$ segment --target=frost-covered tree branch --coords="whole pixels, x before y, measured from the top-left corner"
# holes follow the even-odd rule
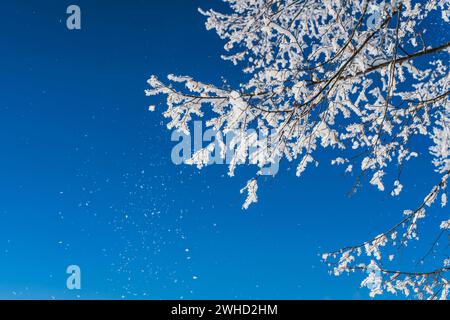
[[[339,275],[357,270],[367,271],[368,275],[361,284],[370,288],[372,297],[386,290],[395,294],[398,290],[408,296],[412,291],[420,298],[428,297],[434,299],[440,294],[439,298],[446,299],[450,285],[447,278],[450,270],[450,261],[445,259],[441,267],[432,271],[424,272],[392,271],[384,268],[382,261],[382,249],[394,251],[399,247],[406,247],[411,240],[419,240],[418,222],[426,217],[426,207],[431,207],[439,194],[446,186],[450,173],[450,169],[425,198],[421,205],[413,211],[408,210],[404,212],[405,218],[385,232],[361,244],[343,248],[335,252],[324,254],[322,258],[333,270],[333,274]],[[441,230],[440,237],[450,229],[450,220],[441,222]],[[355,264],[356,259],[364,255],[371,259],[369,264],[361,263]],[[387,258],[392,261],[395,257],[392,252]]]
[[[385,246],[404,247],[408,241],[418,238],[417,221],[426,218],[425,209],[440,197],[443,208],[447,202],[446,186],[450,168],[450,97],[450,76],[448,70],[450,47],[449,31],[450,3],[444,0],[398,1],[362,0],[279,0],[226,0],[233,12],[228,14],[199,10],[207,19],[206,26],[226,42],[224,58],[242,69],[246,79],[235,88],[204,83],[187,76],[170,75],[166,81],[151,76],[147,96],[164,94],[167,98],[167,108],[163,115],[169,119],[168,127],[189,134],[192,121],[206,117],[206,126],[217,131],[216,141],[195,153],[188,163],[203,167],[213,153],[224,155],[223,136],[230,132],[235,133],[231,143],[235,151],[229,165],[229,175],[234,176],[236,167],[249,161],[260,168],[241,191],[248,194],[244,208],[257,201],[257,177],[263,168],[281,159],[293,163],[298,177],[312,164],[318,165],[324,151],[337,153],[333,164],[345,166],[344,170],[355,174],[380,190],[397,197],[404,189],[400,172],[407,162],[419,156],[416,141],[420,137],[428,139],[432,164],[441,179],[415,211],[408,211],[400,223],[379,236],[359,246],[348,247],[325,256],[337,275],[347,271],[366,270],[370,276],[362,285],[370,287],[372,296],[383,291],[408,293],[411,288],[418,298],[446,298],[448,290],[448,258],[442,262],[442,267],[431,273],[391,273],[383,264],[383,259],[394,260],[394,255],[385,256],[380,248]],[[448,213],[442,212],[440,240],[447,236],[450,223]],[[438,35],[431,34],[427,27],[439,24],[445,29]],[[361,261],[364,255],[376,257],[370,263]],[[263,132],[262,138],[256,138],[253,128]]]

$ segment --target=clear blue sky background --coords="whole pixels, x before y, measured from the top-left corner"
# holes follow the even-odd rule
[[[239,169],[237,177],[228,178],[226,166],[215,166],[199,171],[193,167],[172,165],[170,153],[173,144],[160,111],[164,109],[163,100],[155,102],[160,106],[154,114],[147,111],[148,105],[156,101],[145,97],[146,81],[152,73],[161,76],[171,73],[191,75],[198,79],[217,83],[222,75],[233,83],[239,81],[240,71],[221,59],[223,42],[213,33],[205,30],[203,18],[196,8],[224,8],[220,1],[75,1],[82,9],[82,31],[68,31],[65,26],[67,1],[30,1],[13,0],[0,3],[0,298],[115,298],[159,299],[238,298],[242,299],[283,298],[344,299],[367,298],[367,291],[359,289],[360,275],[337,278],[328,275],[318,256],[321,252],[360,242],[383,231],[385,227],[399,220],[403,209],[412,208],[431,186],[432,168],[425,165],[429,159],[415,162],[405,168],[406,183],[410,185],[398,200],[367,186],[351,198],[347,196],[355,179],[328,165],[332,155],[325,155],[320,167],[309,171],[299,180],[284,162],[277,179],[265,178],[260,185],[260,202],[244,213],[241,209],[243,199],[238,191],[254,172],[254,168]],[[82,271],[82,291],[66,290],[66,266],[78,264]]]

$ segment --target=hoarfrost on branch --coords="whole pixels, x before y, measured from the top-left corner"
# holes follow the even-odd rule
[[[385,248],[402,246],[419,237],[418,221],[426,219],[426,210],[438,199],[443,208],[447,203],[446,187],[450,171],[449,53],[449,0],[405,1],[353,0],[225,0],[233,12],[225,14],[211,10],[199,10],[207,19],[206,28],[214,31],[226,42],[224,59],[242,68],[246,80],[233,90],[229,85],[218,86],[197,81],[188,76],[169,75],[167,81],[151,76],[147,96],[163,94],[167,97],[167,108],[163,115],[169,119],[168,128],[190,133],[190,122],[207,115],[206,125],[223,134],[237,132],[235,153],[229,167],[229,176],[234,175],[235,167],[256,156],[251,152],[258,152],[258,165],[261,169],[279,159],[294,163],[298,177],[312,164],[317,166],[324,151],[341,153],[332,164],[345,165],[345,170],[366,178],[372,186],[398,197],[405,187],[399,175],[390,181],[392,171],[401,170],[405,163],[421,155],[412,142],[418,137],[427,138],[433,165],[440,179],[414,210],[407,211],[399,223],[373,239],[323,256],[335,275],[360,270],[368,274],[362,285],[369,288],[371,297],[386,292],[421,298],[447,298],[449,262],[447,258],[437,270],[418,273],[386,269],[383,265]],[[240,192],[247,192],[244,208],[257,201],[257,173]],[[190,162],[200,167],[207,163],[213,148],[209,146],[194,155]],[[448,237],[449,219],[447,211],[442,213],[440,229],[444,234],[441,238]],[[254,138],[253,128],[269,133],[263,141]],[[431,32],[425,27],[435,24],[444,28],[441,33]],[[388,254],[389,261],[395,260],[395,254]],[[364,261],[363,257],[371,257],[370,263]]]

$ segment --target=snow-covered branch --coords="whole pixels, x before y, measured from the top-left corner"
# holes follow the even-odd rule
[[[355,263],[360,249],[377,258],[370,265],[373,270],[377,264],[381,275],[385,269],[379,264],[383,257],[380,248],[394,242],[402,247],[408,241],[418,237],[417,221],[426,218],[425,210],[439,195],[443,206],[447,204],[446,184],[450,168],[450,81],[449,66],[450,44],[449,40],[450,2],[443,0],[354,0],[346,1],[324,0],[317,1],[303,0],[274,1],[270,0],[226,0],[233,12],[225,14],[210,10],[199,10],[207,19],[206,26],[226,42],[224,48],[227,53],[223,58],[240,67],[248,80],[233,88],[200,82],[186,76],[169,76],[167,82],[152,76],[148,82],[150,87],[146,92],[147,96],[165,95],[167,107],[163,115],[169,119],[168,128],[189,133],[192,121],[206,117],[206,126],[224,135],[230,132],[238,133],[232,143],[236,151],[229,165],[229,175],[233,177],[236,167],[257,158],[258,175],[263,167],[279,159],[295,164],[298,177],[312,164],[318,165],[324,152],[329,151],[340,154],[332,163],[345,166],[345,172],[352,172],[381,191],[387,191],[393,196],[399,196],[404,189],[400,174],[391,180],[392,171],[400,170],[409,161],[422,155],[415,143],[417,137],[426,138],[435,171],[441,176],[441,182],[436,185],[418,209],[408,213],[397,226],[360,246],[345,248],[329,256],[340,260],[334,270],[338,275],[352,266],[353,270],[367,268]],[[445,279],[447,272],[441,272],[439,277],[416,278],[410,277],[401,281],[424,283],[433,278],[437,282],[427,285],[425,292],[446,296],[448,285]],[[215,150],[211,144],[194,155],[188,163],[204,166]],[[243,190],[247,192],[244,208],[257,201],[257,179],[252,177]],[[438,24],[445,30],[437,36],[425,28]],[[266,133],[264,140],[256,139],[252,128]],[[447,232],[448,218],[442,213],[443,229]],[[388,279],[381,286],[388,287]]]

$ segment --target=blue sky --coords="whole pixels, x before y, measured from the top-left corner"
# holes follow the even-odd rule
[[[169,154],[174,146],[160,111],[164,108],[162,97],[154,113],[148,112],[148,105],[156,102],[145,97],[146,81],[153,73],[161,77],[169,73],[187,74],[204,81],[219,82],[221,75],[236,84],[242,75],[231,64],[220,59],[223,43],[214,33],[205,30],[203,18],[196,8],[224,8],[220,1],[75,1],[82,9],[82,31],[68,31],[65,25],[67,1],[1,1],[0,38],[1,99],[0,113],[0,298],[173,299],[299,299],[341,299],[368,298],[366,290],[359,289],[360,275],[337,278],[329,276],[318,254],[367,239],[399,220],[403,209],[413,208],[431,186],[432,168],[427,164],[428,158],[415,161],[405,168],[406,192],[397,200],[366,185],[353,197],[347,197],[355,178],[329,166],[331,155],[324,155],[319,168],[307,171],[299,180],[288,164],[283,163],[276,179],[264,178],[260,186],[260,202],[247,211],[240,210],[244,199],[238,192],[254,172],[254,168],[238,169],[236,178],[228,178],[226,166],[215,166],[199,171],[194,167],[173,165]],[[82,272],[82,290],[70,292],[66,287],[66,267],[71,264],[80,265]]]

